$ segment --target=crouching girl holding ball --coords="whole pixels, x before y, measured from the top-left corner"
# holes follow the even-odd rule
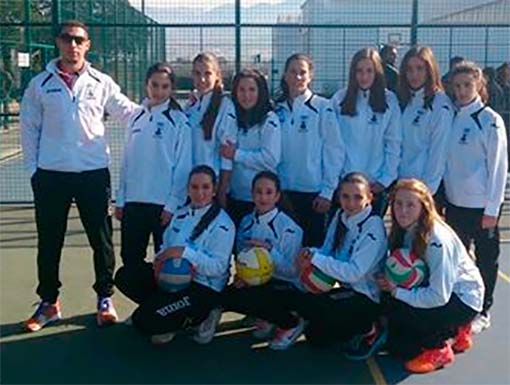
[[[471,347],[470,323],[482,309],[484,290],[483,282],[479,272],[456,233],[438,215],[431,192],[422,181],[414,179],[403,179],[396,184],[390,198],[392,223],[389,241],[391,251],[400,248],[406,248],[425,261],[429,272],[428,281],[417,287],[407,288],[398,286],[392,281],[383,276],[379,277],[377,282],[381,290],[390,293],[390,297],[384,302],[385,312],[388,318],[388,332],[387,347],[389,352],[403,360],[408,371],[418,373],[430,372],[453,362],[455,352],[465,351]]]
[[[162,251],[156,255],[154,264],[147,263],[135,273],[131,270],[120,268],[116,276],[116,284],[123,293],[139,305],[132,315],[131,320],[134,327],[151,336],[151,342],[157,345],[166,344],[173,339],[177,331],[190,327],[198,326],[194,338],[196,342],[204,344],[210,342],[214,335],[215,329],[222,312],[217,308],[220,303],[220,294],[228,280],[231,253],[235,236],[235,228],[233,222],[215,200],[216,188],[216,174],[211,167],[202,165],[194,168],[191,172],[188,184],[188,192],[190,203],[177,210],[163,236]],[[191,283],[186,287],[170,293],[159,286],[155,277],[168,258],[181,259],[190,265]]]

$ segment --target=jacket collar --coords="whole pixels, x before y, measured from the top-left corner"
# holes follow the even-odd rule
[[[462,107],[457,107],[458,111],[458,113],[463,115],[465,114],[469,114],[469,115],[479,110],[483,107],[484,107],[484,104],[480,98],[481,97],[477,97],[474,101],[467,105]]]
[[[157,105],[150,107],[149,106],[149,100],[148,98],[144,98],[143,102],[142,100],[142,105],[145,110],[150,113],[159,113],[168,109],[169,105],[169,99],[168,99],[161,103]]]
[[[195,216],[202,217],[209,209],[212,205],[212,203],[200,208],[193,208],[190,203],[189,207],[188,205],[188,214],[191,216]]]
[[[291,106],[293,110],[294,109],[298,106],[300,106],[306,103],[313,96],[313,92],[309,89],[306,90],[306,91],[299,95],[293,100],[291,101],[289,98],[288,102],[289,106]]]
[[[60,73],[60,71],[57,66],[58,61],[59,63],[60,58],[55,58],[50,61],[46,66],[46,70],[51,73],[57,76],[59,71]],[[78,75],[80,75],[87,71],[91,66],[90,62],[86,61],[83,67],[78,73]]]
[[[423,103],[423,101],[425,93],[425,88],[423,87],[419,88],[421,89],[415,90],[411,90],[411,103],[416,104],[414,103],[419,104]]]
[[[344,224],[349,230],[354,229],[369,216],[372,210],[372,207],[370,204],[358,213],[353,215],[349,217],[348,218],[345,212],[341,212],[341,218],[340,218]]]
[[[254,218],[258,224],[259,223],[266,224],[272,221],[276,216],[279,212],[279,209],[275,207],[275,208],[264,214],[260,215],[258,215],[255,211],[254,214]]]

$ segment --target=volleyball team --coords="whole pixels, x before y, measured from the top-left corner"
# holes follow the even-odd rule
[[[452,99],[443,90],[439,69],[431,49],[424,46],[409,49],[401,62],[397,94],[386,89],[382,63],[378,51],[367,47],[353,54],[346,88],[338,90],[329,100],[310,90],[315,68],[310,56],[295,53],[286,60],[278,98],[272,101],[265,76],[255,69],[244,69],[234,76],[231,95],[224,93],[220,63],[212,53],[199,53],[192,62],[193,92],[184,108],[173,97],[177,77],[168,63],[156,63],[146,72],[146,97],[140,105],[133,105],[126,117],[127,133],[114,214],[121,223],[121,265],[113,280],[120,291],[139,305],[127,321],[158,345],[170,343],[178,331],[193,330],[196,343],[210,343],[223,311],[234,311],[254,318],[253,337],[268,340],[270,349],[287,350],[303,333],[309,345],[339,349],[350,359],[365,359],[383,349],[403,361],[407,370],[421,374],[432,371],[454,362],[454,355],[472,347],[471,335],[489,327],[500,249],[498,227],[507,175],[507,144],[503,119],[486,104],[487,94],[481,68],[465,60],[451,69],[449,83]],[[267,249],[276,265],[270,282],[251,287],[236,275],[229,280],[232,255],[255,246]],[[399,287],[382,273],[385,260],[393,250],[407,247],[428,266],[428,278],[416,288]],[[171,294],[157,287],[153,268],[168,258],[184,258],[192,264],[194,282],[187,288]],[[298,276],[311,265],[340,283],[328,293],[308,293]],[[61,317],[57,298],[46,305],[53,306],[54,317],[33,317],[28,321],[42,326]],[[111,299],[104,325],[118,320]],[[388,210],[392,221],[387,235],[382,217]],[[154,259],[145,256],[151,236],[154,244]],[[474,242],[474,259],[468,252]]]

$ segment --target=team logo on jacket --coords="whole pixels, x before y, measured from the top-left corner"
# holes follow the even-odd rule
[[[156,122],[156,129],[153,135],[154,138],[158,139],[162,139],[163,135],[162,132],[164,127],[164,123],[162,122]]]
[[[280,122],[280,123],[284,123],[285,119],[285,113],[284,109],[280,107],[275,110],[275,112],[277,115]]]
[[[420,120],[423,115],[424,115],[424,111],[420,109],[421,110],[417,110],[416,114],[417,114],[412,123],[412,124],[416,126],[420,124]]]
[[[376,114],[373,114],[371,118],[369,119],[368,124],[374,125],[378,124],[378,118]]]
[[[302,117],[301,115],[301,121],[298,128],[298,132],[303,133],[305,133],[309,131],[307,125],[307,121],[309,117],[307,115],[303,115]]]
[[[85,99],[89,100],[93,100],[96,99],[96,96],[94,92],[94,87],[91,85],[90,85],[85,89],[84,96],[85,94]]]
[[[463,133],[459,141],[459,144],[468,144],[467,138],[470,132],[470,128],[464,128]]]

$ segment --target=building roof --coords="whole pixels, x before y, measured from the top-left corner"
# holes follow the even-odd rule
[[[510,0],[496,0],[468,8],[445,15],[437,17],[424,21],[424,24],[443,24],[447,25],[458,24],[508,24],[510,27]]]

